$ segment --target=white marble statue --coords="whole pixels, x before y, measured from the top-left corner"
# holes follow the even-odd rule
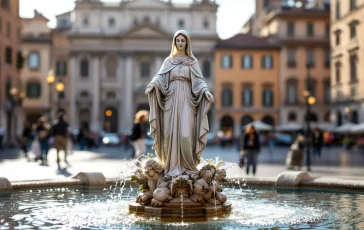
[[[210,92],[203,76],[197,59],[192,52],[191,41],[187,31],[180,30],[175,33],[172,43],[172,49],[170,55],[165,59],[161,68],[148,85],[145,92],[149,98],[150,112],[149,119],[151,136],[154,138],[154,149],[162,167],[165,175],[176,177],[182,175],[198,174],[197,166],[200,162],[201,153],[206,146],[206,135],[209,130],[209,126],[207,116],[210,106],[214,101],[213,95]]]

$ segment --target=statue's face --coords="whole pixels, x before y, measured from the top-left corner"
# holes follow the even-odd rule
[[[175,42],[178,50],[185,50],[187,42],[185,38],[181,35],[179,35],[178,37],[177,35]]]

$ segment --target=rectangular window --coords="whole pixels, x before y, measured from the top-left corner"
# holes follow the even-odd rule
[[[205,78],[207,78],[211,77],[211,70],[210,61],[206,60],[203,62],[203,71],[202,73]]]
[[[287,25],[287,35],[290,36],[294,36],[295,34],[295,26],[294,22],[288,22]]]
[[[59,76],[66,76],[67,74],[67,61],[65,60],[58,60],[56,63],[56,75]]]
[[[350,11],[352,11],[356,9],[356,0],[350,0]]]
[[[307,36],[314,36],[314,24],[312,23],[307,23],[307,29],[306,33],[307,31]]]
[[[273,106],[273,91],[270,89],[264,89],[262,95],[262,105],[265,106]]]
[[[326,68],[330,68],[331,53],[330,50],[325,50],[324,57],[324,65]]]
[[[351,25],[350,26],[350,39],[352,39],[356,38],[356,26],[357,25],[353,24]]]
[[[338,61],[336,64],[335,62],[335,76],[336,84],[339,84],[341,80],[340,71],[341,73],[341,65]]]
[[[86,16],[85,15],[82,22],[83,24],[83,26],[88,26],[89,24],[89,18]]]
[[[40,67],[40,54],[38,53],[30,53],[28,56],[28,68],[31,69],[39,69]]]
[[[244,90],[243,88],[242,97],[242,105],[245,106],[253,106],[253,90],[250,88],[245,88]]]
[[[232,56],[230,55],[225,55],[221,56],[221,67],[225,69],[230,68],[232,68]]]
[[[64,100],[65,98],[65,92],[63,91],[59,92],[58,93],[58,97],[60,100]]]
[[[288,61],[287,66],[291,68],[294,67],[296,67],[296,51],[294,50],[288,50],[288,59],[287,57]]]
[[[27,86],[26,90],[27,94],[27,98],[39,98],[41,95],[41,84],[39,83],[28,83]]]
[[[335,42],[336,46],[339,46],[340,44],[340,37],[341,33],[338,31],[336,31],[335,34]]]
[[[295,84],[288,84],[287,87],[287,91],[286,98],[287,96],[286,100],[288,104],[292,104],[292,105],[297,103],[297,85]]]
[[[272,55],[266,55],[262,56],[262,68],[265,69],[272,69],[273,67],[273,59]]]
[[[315,65],[315,54],[313,50],[307,50],[306,53],[306,65],[308,65],[312,67]]]
[[[335,11],[335,15],[336,19],[339,19],[340,17],[340,1],[342,0],[336,0]]]
[[[5,60],[6,64],[7,64],[11,65],[12,63],[12,48],[10,47],[6,47],[5,52]]]
[[[222,92],[222,106],[232,106],[233,104],[232,90],[230,89],[224,89]]]
[[[142,62],[141,65],[141,77],[150,77],[150,63],[148,62]]]
[[[358,82],[357,81],[357,56],[355,55],[351,55],[350,58],[350,79],[352,83]]]
[[[245,69],[252,69],[253,67],[253,63],[252,56],[250,55],[243,55],[242,58],[242,68]]]

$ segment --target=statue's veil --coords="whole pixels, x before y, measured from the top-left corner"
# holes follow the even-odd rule
[[[172,42],[172,48],[170,56],[172,59],[173,57],[177,52],[177,48],[178,49],[175,44],[175,40],[177,36],[181,34],[185,36],[187,39],[186,52],[189,57],[193,59],[196,59],[193,54],[192,51],[192,47],[190,37],[187,31],[183,30],[178,30],[174,35]]]

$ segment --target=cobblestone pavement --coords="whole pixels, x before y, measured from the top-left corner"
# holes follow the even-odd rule
[[[69,178],[82,171],[86,172],[88,171],[101,172],[108,177],[113,177],[122,175],[120,172],[130,171],[132,150],[126,150],[122,147],[102,147],[94,151],[73,151],[68,160],[70,165],[61,162],[61,169],[59,170],[56,163],[56,153],[54,149],[51,149],[48,156],[48,165],[40,165],[40,162],[29,161],[18,151],[14,149],[10,150],[0,151],[0,177],[5,177],[12,181],[24,180],[53,179]],[[340,148],[336,147],[334,148],[327,148],[323,150],[321,159],[315,158],[312,159],[312,171],[309,173],[314,176],[324,176],[341,178],[346,179],[364,179],[364,152],[360,152],[356,151],[350,152],[345,151]],[[276,177],[280,172],[285,171],[285,159],[288,149],[284,147],[278,147],[271,153],[264,147],[259,155],[259,163],[256,176],[261,178],[272,177]],[[239,158],[239,154],[236,148],[232,148],[208,147],[203,153],[203,158],[208,159],[214,159],[217,157],[233,166],[228,168],[228,177],[246,177],[244,170],[241,170],[236,164]],[[61,159],[63,159],[63,153],[61,153]],[[305,166],[301,169],[305,170]]]

